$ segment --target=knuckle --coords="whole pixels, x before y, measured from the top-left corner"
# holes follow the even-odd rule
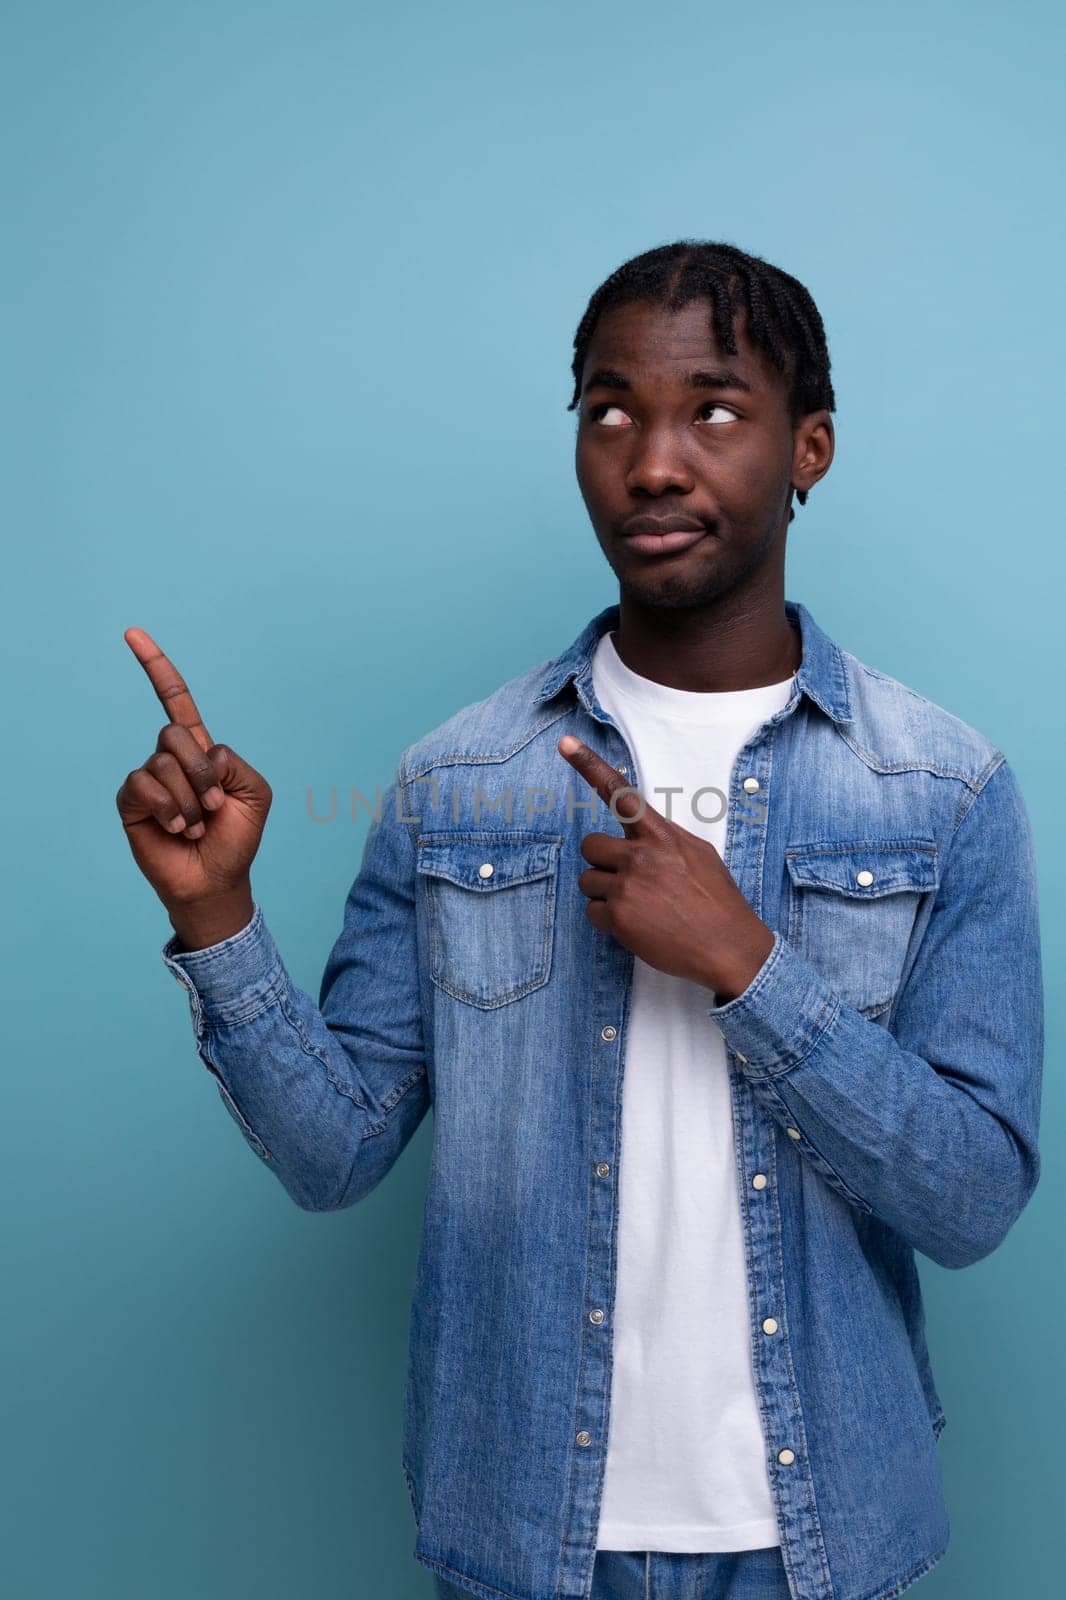
[[[143,805],[150,802],[154,786],[148,774],[142,768],[132,771],[119,791],[118,798],[120,804],[130,802]]]
[[[212,765],[198,749],[194,755],[190,752],[189,757],[184,764],[184,770],[197,793],[201,793],[216,784],[217,778]]]

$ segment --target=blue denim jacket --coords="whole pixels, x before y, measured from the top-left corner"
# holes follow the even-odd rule
[[[620,1121],[633,955],[585,917],[580,840],[590,830],[622,834],[621,824],[555,748],[570,731],[632,775],[632,752],[593,694],[591,652],[619,615],[613,604],[593,618],[569,648],[463,709],[405,749],[370,828],[316,1003],[291,981],[256,901],[250,925],[212,948],[162,956],[189,992],[197,1049],[250,1147],[303,1209],[351,1207],[381,1183],[432,1104],[433,1142],[411,1316],[401,1462],[417,1522],[416,1559],[484,1600],[577,1600],[590,1594],[609,1419]],[[783,1557],[793,1600],[889,1600],[930,1569],[949,1541],[936,1440],[945,1420],[928,1357],[915,1250],[947,1269],[968,1266],[997,1248],[1038,1182],[1043,1005],[1035,868],[1029,823],[1015,776],[1001,751],[958,718],[837,646],[800,602],[785,602],[803,650],[790,699],[741,748],[730,778],[725,863],[752,907],[774,932],[773,948],[745,991],[720,1005],[708,989],[707,1019],[727,1043],[750,1316],[751,1357]]]

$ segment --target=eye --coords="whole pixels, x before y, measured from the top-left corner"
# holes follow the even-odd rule
[[[588,415],[592,421],[608,427],[617,427],[626,425],[629,421],[628,414],[619,406],[613,403],[601,402],[589,408]],[[708,401],[699,406],[699,414],[710,412],[720,415],[705,418],[715,424],[727,423],[739,420],[739,414],[731,408],[719,402]]]
[[[618,418],[628,420],[627,415],[619,406],[611,403],[599,403],[589,408],[589,417],[595,422],[603,422],[604,426],[616,427],[624,424],[616,419],[608,420],[605,414],[611,412],[615,412]]]
[[[723,413],[716,422],[730,422],[738,420],[738,413],[719,402],[706,402],[698,408],[701,413],[709,410]]]

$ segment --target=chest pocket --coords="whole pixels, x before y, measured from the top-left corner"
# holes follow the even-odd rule
[[[547,983],[551,971],[560,839],[486,832],[438,837],[424,836],[418,840],[417,870],[425,891],[430,973],[434,983],[451,996],[485,1010],[512,1002]]]
[[[936,841],[914,839],[882,844],[865,841],[844,841],[788,845],[786,852],[789,887],[787,941],[809,961],[844,1000],[872,1019],[888,1009],[897,992],[907,949],[922,896],[935,889],[940,881]]]

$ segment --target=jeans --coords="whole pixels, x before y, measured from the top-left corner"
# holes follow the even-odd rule
[[[590,1600],[789,1600],[789,1589],[779,1545],[733,1553],[696,1554],[602,1550],[596,1552]],[[469,1593],[434,1574],[438,1600],[461,1600]]]

